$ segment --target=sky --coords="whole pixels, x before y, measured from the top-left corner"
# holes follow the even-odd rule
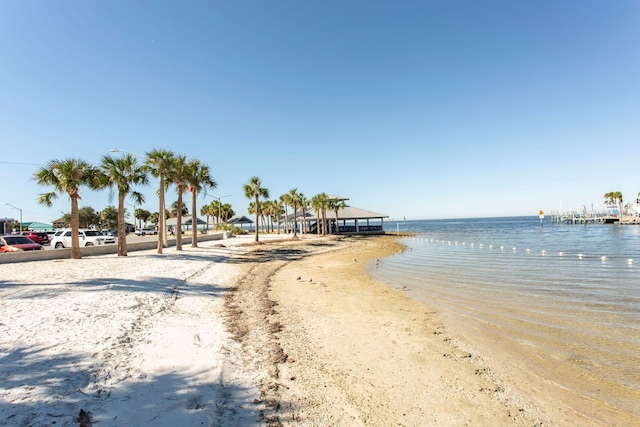
[[[634,200],[640,191],[640,3],[634,0],[500,1],[357,1],[172,1],[0,0],[0,166],[3,171],[0,217],[18,218],[21,208],[24,221],[50,222],[70,210],[70,200],[63,194],[50,208],[37,203],[38,195],[52,190],[35,183],[34,173],[52,159],[80,158],[96,165],[113,147],[143,155],[155,149],[167,149],[208,164],[219,186],[198,199],[199,207],[219,197],[239,215],[249,215],[242,186],[257,175],[274,199],[294,188],[309,198],[322,192],[349,198],[348,204],[397,219],[421,219],[535,215],[541,210],[604,209],[604,193],[621,190],[625,202]],[[117,197],[108,191],[82,189],[80,205],[96,209],[117,205]],[[137,188],[145,195],[144,209],[157,212],[157,181],[152,178],[149,186]],[[167,192],[167,204],[178,200],[174,187]]]

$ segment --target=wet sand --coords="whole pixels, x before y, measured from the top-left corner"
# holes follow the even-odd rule
[[[280,256],[254,265],[227,304],[234,310],[229,315],[231,329],[238,331],[236,338],[242,343],[248,367],[263,373],[259,381],[262,399],[269,402],[263,418],[272,425],[396,425],[415,426],[434,425],[513,426],[560,425],[545,420],[542,412],[514,389],[479,356],[449,334],[436,313],[423,304],[408,298],[404,292],[373,280],[365,271],[366,264],[402,249],[394,236],[363,238],[330,238],[313,242],[288,242],[285,246],[279,245]],[[260,252],[274,250],[263,247]]]

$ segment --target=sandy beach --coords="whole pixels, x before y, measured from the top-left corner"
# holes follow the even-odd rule
[[[185,247],[181,253],[172,248],[159,255],[152,251],[130,252],[128,257],[106,256],[2,265],[0,285],[0,426],[126,426],[139,425],[172,426],[338,425],[403,426],[520,426],[571,425],[570,420],[554,420],[517,392],[504,373],[496,372],[478,355],[450,335],[436,313],[407,297],[403,291],[374,281],[365,271],[376,259],[403,249],[393,236],[360,238],[305,237],[295,241],[267,235],[256,245],[251,236],[201,243],[199,248]]]

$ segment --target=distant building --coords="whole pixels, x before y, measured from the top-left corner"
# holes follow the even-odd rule
[[[377,213],[346,205],[347,198],[329,195],[328,198],[340,202],[345,202],[345,206],[338,209],[337,214],[335,210],[327,210],[325,215],[327,223],[327,233],[330,234],[384,234],[384,220],[389,216],[383,214]],[[302,233],[304,229],[313,234],[318,233],[318,226],[322,221],[322,212],[319,218],[317,212],[312,209],[306,209],[304,216],[302,210],[298,209],[295,216],[297,231]],[[294,220],[294,214],[290,213],[284,221],[289,225],[284,229],[288,230]]]

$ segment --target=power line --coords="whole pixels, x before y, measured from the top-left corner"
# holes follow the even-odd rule
[[[23,165],[40,166],[44,166],[41,164],[28,163],[20,162],[4,161],[0,161],[0,163],[6,164]]]

